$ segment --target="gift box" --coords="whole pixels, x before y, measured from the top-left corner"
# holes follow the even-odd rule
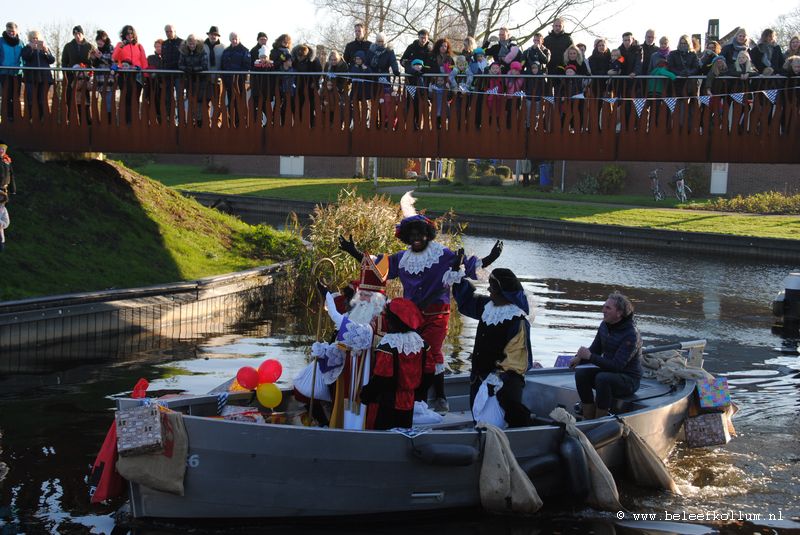
[[[120,456],[129,456],[147,453],[163,452],[164,434],[160,409],[154,405],[139,406],[116,411],[115,418],[117,437],[117,448]]]
[[[686,419],[684,427],[685,435],[688,446],[693,448],[713,446],[726,444],[731,440],[731,436],[729,432],[728,417],[726,413],[722,412],[703,414]]]
[[[564,368],[569,367],[570,362],[575,355],[558,355],[554,365],[555,368]]]
[[[705,409],[717,408],[721,409],[729,406],[731,402],[727,379],[722,377],[711,380],[703,380],[698,382],[697,386],[700,408]]]

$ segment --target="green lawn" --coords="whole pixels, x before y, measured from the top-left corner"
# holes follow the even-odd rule
[[[159,181],[168,186],[187,191],[204,191],[227,194],[247,195],[308,201],[334,201],[342,188],[356,186],[361,194],[372,196],[375,192],[372,180],[349,178],[292,178],[256,177],[244,175],[208,173],[198,166],[184,165],[160,164],[152,163],[135,169],[138,172]],[[414,184],[414,180],[387,179],[382,177],[379,182],[379,187],[400,186]]]

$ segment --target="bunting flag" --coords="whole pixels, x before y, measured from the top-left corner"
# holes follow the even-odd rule
[[[777,90],[773,89],[763,91],[764,95],[765,94],[772,104],[774,104],[777,97]]]
[[[582,93],[578,93],[573,95],[569,98],[574,99],[585,99],[585,95]]]
[[[465,84],[461,84],[460,83],[459,88],[462,92],[467,92],[469,91],[469,87]]]
[[[669,108],[670,112],[674,112],[677,101],[677,99],[673,97],[668,97],[670,98],[665,98],[664,101],[668,108]]]
[[[380,83],[384,84],[388,84],[389,82],[389,80],[388,79],[384,77],[380,77],[378,81]]]
[[[330,79],[336,78],[336,73],[330,71],[326,73],[327,77]]]
[[[406,89],[408,93],[411,97],[415,97],[416,91],[416,87],[414,86],[406,86]]]
[[[603,100],[608,103],[613,105],[614,104],[617,102],[617,98],[613,97],[604,97]]]
[[[730,95],[733,100],[740,104],[743,104],[744,97],[744,93],[733,93]]]
[[[634,100],[634,104],[637,115],[637,117],[641,117],[641,114],[645,105],[647,101],[647,99],[643,98],[637,98],[635,99]]]
[[[710,106],[710,101],[711,97],[707,95],[703,95],[698,97],[701,105]]]
[[[551,96],[544,96],[544,100],[549,103],[552,104],[556,103],[555,102],[555,97]]]
[[[223,392],[219,394],[218,393],[217,402],[217,411],[218,415],[222,414],[223,409],[227,403],[228,399],[228,394],[227,392]]]
[[[513,96],[518,97],[523,97],[526,95],[524,91],[521,90],[514,93]]]
[[[485,93],[490,94],[494,94],[494,95],[498,94],[498,88],[496,87],[494,87],[490,89]]]

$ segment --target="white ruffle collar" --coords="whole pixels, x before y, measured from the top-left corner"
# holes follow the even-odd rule
[[[494,303],[490,301],[485,306],[481,317],[481,321],[488,325],[496,325],[518,316],[523,317],[525,316],[525,312],[515,304],[509,304],[498,306],[494,305]]]
[[[399,268],[411,274],[418,274],[436,264],[443,255],[445,249],[443,245],[432,240],[422,252],[413,252],[410,247],[406,250],[399,262]]]
[[[380,344],[385,344],[394,349],[397,349],[399,353],[408,355],[415,354],[422,350],[424,342],[420,335],[414,331],[410,331],[403,333],[388,333],[382,337]]]

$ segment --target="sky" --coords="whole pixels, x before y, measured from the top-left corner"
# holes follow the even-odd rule
[[[276,0],[246,1],[227,6],[217,0],[195,0],[190,3],[165,0],[137,0],[133,2],[102,2],[83,0],[39,0],[34,8],[25,2],[5,2],[2,11],[3,22],[14,20],[22,30],[40,29],[47,25],[60,24],[70,28],[80,23],[86,31],[102,28],[116,41],[123,24],[132,24],[137,30],[140,41],[151,54],[154,39],[164,37],[163,28],[166,23],[174,24],[180,37],[193,33],[203,37],[212,24],[218,26],[226,45],[230,31],[236,31],[247,48],[254,46],[258,31],[266,31],[271,42],[278,34],[288,33],[296,39],[302,37],[314,44],[316,24],[324,22],[325,15],[317,12],[311,0],[280,1]],[[674,44],[681,34],[705,33],[708,19],[718,17],[723,35],[737,26],[743,26],[753,35],[770,26],[778,17],[800,6],[800,0],[728,0],[724,2],[696,0],[673,0],[666,2],[618,0],[595,10],[595,19],[608,18],[593,29],[598,34],[608,38],[612,46],[619,45],[623,31],[631,31],[638,40],[643,41],[646,28],[654,28],[657,38],[666,34]],[[574,33],[573,40],[590,45],[595,37],[587,33]],[[402,50],[407,43],[397,43],[396,48]]]

